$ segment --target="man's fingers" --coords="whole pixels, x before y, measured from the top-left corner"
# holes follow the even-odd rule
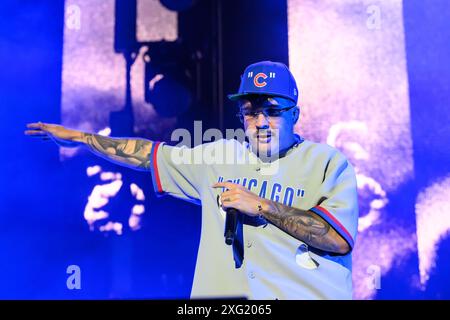
[[[221,194],[221,198],[222,202],[225,201],[230,201],[232,199],[233,195],[230,191],[226,191]]]
[[[35,123],[28,123],[26,128],[37,129],[45,130],[56,127],[55,126],[55,125],[50,124],[46,123],[39,122]]]
[[[40,130],[27,130],[24,132],[26,135],[35,136],[47,136],[47,132]]]
[[[223,197],[222,198],[222,203],[229,202],[233,201],[232,197],[230,196],[227,197],[227,196]]]
[[[228,182],[218,182],[220,183],[216,183],[211,187],[215,188],[219,188],[221,187],[224,188],[231,189],[241,186],[239,185],[234,183]]]
[[[237,205],[234,198],[229,196],[227,197],[222,197],[221,200],[221,204],[224,209],[231,207],[236,207]]]
[[[219,183],[214,183],[216,184],[212,185],[213,188],[217,188],[222,187],[228,188],[233,184],[229,182],[217,182]]]
[[[36,122],[38,123],[28,123],[27,126],[29,128],[40,128],[44,126],[45,124],[41,122]]]

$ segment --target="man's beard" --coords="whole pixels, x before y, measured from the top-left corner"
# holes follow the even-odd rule
[[[278,157],[278,149],[276,146],[276,141],[273,140],[276,139],[273,134],[270,135],[270,139],[268,142],[266,138],[263,138],[266,140],[261,142],[257,135],[255,140],[256,144],[256,155],[264,162],[271,162],[275,161]]]

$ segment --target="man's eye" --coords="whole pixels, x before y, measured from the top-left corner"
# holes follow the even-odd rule
[[[269,116],[278,116],[282,113],[278,111],[280,110],[272,109],[268,109],[267,111],[266,109],[266,114]]]

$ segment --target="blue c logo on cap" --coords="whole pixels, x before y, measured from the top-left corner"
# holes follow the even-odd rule
[[[267,82],[264,81],[260,82],[259,79],[261,78],[266,79],[267,77],[268,76],[264,73],[258,73],[254,78],[254,80],[253,81],[255,86],[259,88],[263,87],[267,85]]]

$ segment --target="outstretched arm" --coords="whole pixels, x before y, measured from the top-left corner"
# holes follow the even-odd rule
[[[150,168],[150,154],[152,145],[152,141],[143,139],[119,138],[111,138],[95,134],[83,133],[81,140],[85,145],[89,147],[92,152],[108,160],[117,164],[126,166],[137,170],[148,171]]]
[[[31,123],[26,126],[31,130],[24,131],[26,135],[41,137],[45,139],[51,139],[59,145],[66,147],[73,147],[81,145],[88,147],[94,153],[105,159],[117,164],[141,171],[150,171],[150,154],[153,142],[149,140],[137,138],[115,138],[107,137],[96,134],[86,133],[76,130],[72,130],[59,125],[42,123]]]

